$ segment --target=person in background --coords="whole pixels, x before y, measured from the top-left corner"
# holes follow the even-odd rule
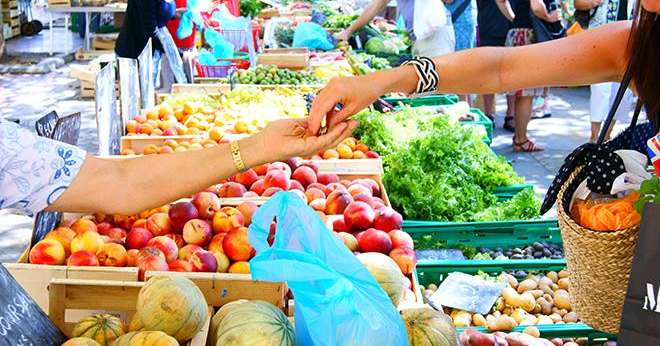
[[[467,49],[474,48],[475,44],[476,32],[474,17],[474,8],[473,0],[443,0],[451,14],[455,35],[455,51],[459,51]],[[461,95],[460,99],[469,103],[470,103],[470,99],[469,95]]]
[[[197,29],[193,24],[192,33],[187,37],[179,39],[177,35],[177,31],[179,27],[181,19],[181,15],[186,11],[187,7],[187,0],[175,0],[176,11],[174,17],[168,21],[166,25],[168,30],[173,38],[176,45],[180,52],[191,51],[195,46],[195,40]]]
[[[418,40],[414,32],[414,18],[415,6],[424,5],[429,1],[442,1],[440,0],[397,0],[397,4],[399,15],[403,17],[408,32],[413,42],[413,47],[412,51],[413,55],[430,56],[437,56],[453,52],[455,43],[454,31],[451,22],[449,11],[446,11],[448,21],[447,25],[439,27],[436,32],[429,37]],[[355,33],[368,24],[380,13],[387,7],[389,0],[372,0],[370,4],[366,7],[358,19],[354,22],[345,30],[339,34],[337,38],[341,41],[347,41]]]
[[[482,47],[505,47],[506,36],[510,25],[509,20],[503,14],[498,7],[507,5],[499,0],[476,0],[477,8],[477,46]],[[484,105],[483,110],[487,117],[494,121],[495,117],[495,94],[484,94],[482,96]],[[513,106],[509,106],[507,110],[507,115],[513,120]]]
[[[19,209],[29,214],[34,214],[44,209],[51,211],[131,215],[187,197],[250,167],[298,156],[309,156],[323,149],[336,146],[349,135],[358,124],[353,120],[330,127],[327,134],[320,136],[308,134],[307,119],[286,119],[270,122],[263,131],[231,143],[189,152],[133,157],[118,157],[106,158],[89,155],[78,147],[38,136],[14,123],[0,121],[0,209]]]
[[[120,57],[136,59],[142,51],[151,37],[154,51],[154,58],[155,70],[160,57],[159,53],[163,51],[162,46],[155,33],[156,29],[164,27],[169,20],[174,16],[175,6],[171,0],[128,0],[125,18],[116,42],[115,53]]]
[[[590,11],[591,17],[589,24],[589,29],[594,29],[606,24],[615,22],[628,20],[632,11],[631,7],[633,0],[575,0],[574,5],[576,10]],[[615,82],[607,82],[605,83],[592,84],[590,87],[590,98],[591,142],[595,143],[601,129],[602,123],[613,103],[619,84]],[[633,110],[635,101],[633,93],[628,89],[617,111],[615,120],[623,120]],[[612,128],[609,128],[606,138],[608,138]],[[625,45],[619,48],[625,50]]]

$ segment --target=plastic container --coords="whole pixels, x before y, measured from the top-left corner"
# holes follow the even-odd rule
[[[526,183],[524,184],[518,184],[506,186],[498,187],[493,191],[493,194],[496,195],[499,200],[508,200],[512,198],[518,193],[526,189],[533,189],[535,185]]]
[[[219,61],[223,61],[227,64],[209,66],[211,65],[202,65],[196,61],[195,65],[197,70],[198,77],[205,78],[227,78],[231,69],[247,69],[250,65],[249,61],[244,60],[240,59],[219,59]]]
[[[383,100],[396,106],[400,103],[406,105],[413,107],[424,106],[428,106],[451,105],[457,103],[459,100],[458,96],[454,94],[440,94],[436,95],[432,95],[415,98],[397,97],[387,97],[383,98]]]
[[[461,124],[468,124],[479,125],[483,126],[486,130],[488,139],[488,144],[492,143],[493,135],[493,127],[494,127],[493,123],[480,109],[476,108],[471,108],[470,113],[475,115],[477,119],[469,121],[460,121]]]

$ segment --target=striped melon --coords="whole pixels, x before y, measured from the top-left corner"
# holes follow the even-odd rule
[[[372,275],[391,300],[395,307],[397,307],[401,301],[405,292],[406,284],[405,278],[402,273],[398,265],[388,256],[380,253],[372,252],[367,253],[361,253],[356,256]]]
[[[191,339],[195,334],[199,332],[208,318],[207,304],[201,291],[193,282],[183,276],[173,275],[152,277],[139,292],[136,317],[140,320],[131,322],[135,326],[141,324],[146,331],[161,331],[172,336],[178,341],[183,342]]]
[[[450,318],[444,314],[429,307],[421,307],[417,308],[411,308],[403,310],[401,314],[405,324],[408,336],[409,345],[414,346],[454,346],[458,345],[457,333]]]
[[[138,315],[136,313],[131,320],[128,326],[128,332],[144,331],[144,327]]]
[[[209,336],[209,345],[224,346],[291,346],[295,345],[295,337],[293,327],[284,313],[276,307],[268,302],[256,300],[255,301],[239,300],[225,305],[215,314],[211,322],[211,330]]]
[[[89,338],[85,337],[78,337],[70,339],[69,340],[62,344],[62,346],[100,346],[100,344],[93,340]]]
[[[142,332],[130,332],[115,340],[112,346],[180,346],[176,339],[160,331],[144,331]]]
[[[84,318],[75,326],[72,332],[72,337],[84,337],[92,339],[102,346],[107,346],[114,340],[125,333],[123,321],[117,317],[107,314],[99,314]]]

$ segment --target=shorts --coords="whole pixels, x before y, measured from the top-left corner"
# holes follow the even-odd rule
[[[506,37],[495,37],[483,36],[479,36],[477,41],[477,46],[480,47],[505,47]]]
[[[603,122],[612,107],[620,84],[615,82],[608,82],[604,83],[594,84],[590,86],[590,122],[599,123]],[[635,109],[635,97],[633,93],[630,89],[627,89],[622,100],[620,105],[615,114],[615,120],[625,122],[627,121],[630,114]]]
[[[534,42],[534,33],[532,29],[524,28],[516,28],[514,29],[510,29],[507,35],[505,46],[508,47],[515,47],[529,45]],[[520,97],[530,97],[543,96],[547,88],[530,88],[526,89],[522,89],[509,92],[508,95]]]

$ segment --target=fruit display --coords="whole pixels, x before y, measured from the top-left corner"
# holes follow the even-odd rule
[[[615,346],[618,344],[614,341],[608,341],[600,343],[595,341],[591,341],[586,338],[553,338],[549,339],[540,337],[540,331],[534,327],[526,327],[522,333],[518,332],[505,333],[503,332],[497,332],[490,334],[483,333],[470,329],[465,330],[460,336],[460,346],[584,346],[588,345],[595,346]]]
[[[394,207],[408,219],[443,221],[498,221],[527,219],[539,217],[540,203],[531,189],[525,189],[507,201],[501,201],[491,192],[498,187],[522,183],[523,179],[517,175],[510,164],[502,157],[496,155],[471,128],[451,123],[447,117],[441,114],[434,114],[421,108],[404,108],[400,111],[386,115],[373,111],[362,112],[356,118],[360,123],[354,134],[371,149],[379,153],[383,159],[384,171],[383,182],[386,186]]]
[[[448,247],[452,250],[456,250],[460,251],[465,259],[474,260],[514,260],[547,259],[564,259],[563,244],[544,241],[537,241],[526,246],[476,247],[461,246],[455,247]],[[443,252],[440,250],[448,248],[445,244],[434,240],[432,236],[428,235],[423,236],[415,239],[415,249],[422,253],[417,256],[421,258],[431,260],[435,259],[436,252]]]
[[[375,252],[368,252],[366,253],[361,253],[357,255],[358,260],[362,263],[376,280],[389,297],[394,306],[398,306],[402,299],[406,288],[406,279],[402,274],[396,263],[389,257],[381,253]]]
[[[327,149],[318,153],[319,154],[314,156],[310,159],[315,160],[350,159],[355,159],[380,158],[379,154],[371,150],[367,145],[353,137],[347,138],[335,147]]]
[[[405,324],[408,337],[409,345],[432,346],[451,346],[455,345],[458,337],[455,329],[452,324],[452,321],[446,315],[427,306],[422,307],[405,309],[400,313]]]
[[[293,326],[287,317],[283,312],[273,305],[264,301],[257,301],[239,300],[223,305],[212,318],[211,322],[208,345],[273,345],[290,346],[295,345],[295,336]]]
[[[176,339],[160,331],[143,331],[139,332],[130,332],[117,339],[112,346],[178,346],[179,344]]]
[[[92,339],[101,346],[110,346],[114,340],[123,335],[125,327],[123,322],[117,317],[107,314],[99,314],[82,319],[77,323],[71,333],[74,338],[80,337]]]
[[[490,331],[509,331],[518,326],[574,323],[578,322],[578,317],[572,309],[569,299],[569,273],[565,269],[558,272],[552,271],[536,274],[529,274],[519,281],[515,276],[508,273],[502,273],[496,277],[492,277],[485,274],[478,275],[488,280],[503,282],[507,284],[488,315],[484,316],[456,309],[447,308],[445,312],[451,317],[456,327],[467,327],[474,326],[485,327]],[[437,285],[431,284],[422,288],[423,295],[430,298],[437,289]]]
[[[258,65],[257,67],[246,70],[239,70],[236,78],[238,83],[242,84],[265,85],[311,85],[320,84],[322,81],[312,74],[305,72],[300,72],[287,69],[281,69],[274,65]]]

